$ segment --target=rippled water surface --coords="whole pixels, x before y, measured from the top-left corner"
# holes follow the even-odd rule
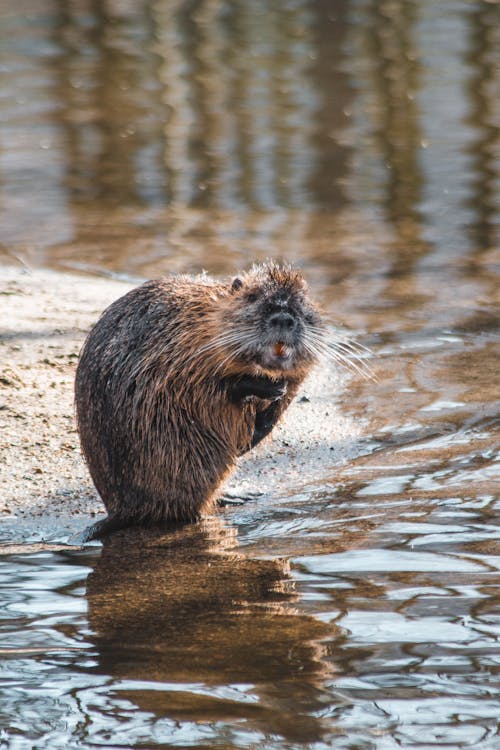
[[[376,383],[352,377],[339,397],[339,409],[361,423],[362,432],[355,460],[318,471],[317,483],[224,510],[218,518],[172,533],[121,532],[103,546],[2,556],[1,564],[0,748],[154,748],[158,747],[395,749],[399,748],[500,748],[500,547],[498,478],[500,161],[499,152],[500,5],[490,2],[369,1],[244,3],[219,0],[110,2],[21,0],[0,5],[0,260],[96,273],[146,277],[170,270],[227,273],[272,254],[299,262],[326,311],[372,349]]]

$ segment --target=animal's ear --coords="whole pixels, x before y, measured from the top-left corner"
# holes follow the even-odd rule
[[[239,290],[243,286],[243,282],[240,277],[235,277],[233,281],[232,282],[231,288],[231,292],[235,292]]]

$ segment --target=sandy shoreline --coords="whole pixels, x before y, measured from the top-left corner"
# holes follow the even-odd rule
[[[0,504],[1,542],[64,541],[87,526],[104,508],[94,489],[80,452],[73,407],[73,383],[78,354],[86,333],[105,307],[132,286],[120,281],[73,275],[46,270],[30,270],[0,265]],[[305,484],[321,480],[332,468],[357,452],[355,439],[359,431],[352,421],[340,414],[335,403],[343,386],[340,376],[323,366],[318,368],[288,412],[284,423],[270,440],[242,461],[230,483],[244,491],[289,494]]]

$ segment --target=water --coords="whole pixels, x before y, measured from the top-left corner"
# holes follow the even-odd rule
[[[272,254],[298,261],[327,312],[373,349],[377,384],[353,377],[339,396],[341,409],[362,425],[357,457],[274,499],[258,498],[205,523],[167,534],[123,533],[101,547],[2,556],[0,748],[172,747],[263,748],[499,748],[500,558],[498,516],[498,418],[499,76],[499,5],[486,2],[251,2],[128,2],[110,4],[24,0],[0,7],[0,244],[4,260],[105,275],[150,276],[166,271],[229,272]]]

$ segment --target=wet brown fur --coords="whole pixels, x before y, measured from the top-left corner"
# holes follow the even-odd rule
[[[238,314],[245,315],[245,295],[286,293],[293,299],[306,294],[304,281],[299,273],[291,268],[269,263],[255,267],[241,277],[236,292],[230,280],[220,282],[206,276],[171,276],[145,283],[114,302],[103,314],[87,338],[80,357],[75,384],[77,417],[82,447],[92,477],[112,521],[118,526],[147,522],[193,521],[213,505],[217,490],[239,456],[251,447],[258,411],[269,407],[269,401],[251,397],[238,402],[231,400],[227,385],[246,375],[264,376],[273,381],[286,380],[287,391],[277,404],[274,423],[288,406],[314,362],[314,356],[305,352],[285,371],[260,365],[246,358],[231,356],[228,347],[212,347],[210,342],[225,332],[237,329],[239,322]],[[305,297],[308,310],[316,311],[312,303]]]

